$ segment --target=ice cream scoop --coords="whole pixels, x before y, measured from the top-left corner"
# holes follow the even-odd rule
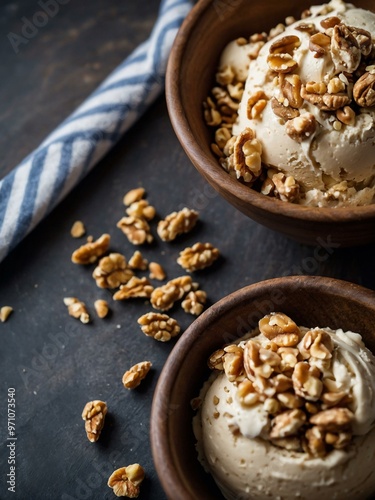
[[[260,499],[270,498],[315,500],[321,494],[322,498],[367,500],[375,493],[375,472],[372,467],[375,455],[375,358],[362,342],[361,336],[355,333],[325,328],[310,329],[297,326],[290,318],[281,313],[273,313],[260,320],[260,333],[216,352],[210,357],[209,364],[214,372],[201,391],[202,404],[194,421],[194,431],[197,438],[197,447],[201,462],[212,475],[227,499]]]
[[[219,152],[221,165],[241,180],[253,185],[257,182],[262,193],[284,200],[314,206],[333,206],[366,205],[374,202],[375,190],[375,14],[339,0],[333,0],[328,4],[313,7],[300,19],[268,36],[257,35],[247,40],[233,41],[225,49],[222,55],[218,74],[219,82],[223,80],[234,100],[236,96],[233,90],[244,81],[243,74],[247,75],[243,93],[232,129],[232,136]],[[256,150],[259,154],[258,167],[250,157]],[[228,85],[228,68],[232,71],[234,77]],[[263,171],[259,168],[260,160],[265,167]],[[250,143],[253,147],[248,155]]]

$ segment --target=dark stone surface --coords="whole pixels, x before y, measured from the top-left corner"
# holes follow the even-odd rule
[[[0,499],[113,499],[114,495],[106,484],[108,476],[116,468],[138,461],[145,467],[147,477],[142,486],[141,499],[165,499],[152,462],[149,438],[150,411],[153,391],[164,362],[175,342],[163,344],[143,336],[136,319],[151,308],[144,300],[113,302],[109,291],[97,288],[91,276],[93,266],[84,267],[71,264],[70,255],[81,242],[70,238],[70,227],[76,219],[84,220],[89,235],[96,237],[107,231],[112,235],[111,250],[122,252],[129,258],[135,249],[116,227],[116,222],[124,215],[123,196],[130,188],[143,185],[160,218],[184,206],[200,210],[200,222],[193,232],[169,244],[158,240],[141,250],[146,258],[162,263],[170,278],[183,274],[176,261],[179,251],[197,241],[209,241],[220,249],[222,256],[212,268],[193,275],[208,294],[210,303],[247,284],[286,274],[313,274],[340,278],[375,288],[374,246],[355,249],[324,248],[302,246],[258,225],[236,211],[214,192],[193,168],[173,134],[163,95],[123,139],[67,198],[0,264],[0,305],[12,305],[14,312],[7,322],[0,325],[0,437]],[[30,19],[40,8],[35,1],[23,0],[0,5],[0,124],[1,176],[9,171],[70,113],[137,44],[146,38],[154,22],[158,6],[157,0],[68,2],[16,55],[7,36],[9,32],[20,33],[23,16]],[[16,494],[7,491],[7,390],[10,386],[16,389]],[[85,435],[81,413],[86,401],[99,398],[107,402],[110,411],[99,443],[89,443]],[[135,391],[124,390],[121,381],[124,371],[133,364],[146,358],[153,362],[153,369],[146,381]],[[84,325],[68,316],[62,299],[67,296],[77,296],[86,303],[93,317],[92,324]],[[107,298],[113,313],[105,321],[95,317],[93,302],[98,298]],[[169,313],[180,321],[183,331],[193,320],[177,306]],[[151,228],[156,236],[156,219]]]

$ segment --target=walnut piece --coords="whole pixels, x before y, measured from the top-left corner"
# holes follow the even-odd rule
[[[143,332],[146,336],[152,337],[156,340],[163,342],[169,341],[173,337],[177,336],[180,332],[180,327],[177,321],[166,314],[151,312],[145,314],[138,319],[138,324],[140,324]]]
[[[0,321],[3,322],[7,321],[7,320],[12,312],[13,312],[13,308],[10,306],[2,306],[0,310]]]
[[[192,247],[188,247],[181,251],[177,263],[181,265],[183,268],[189,272],[191,272],[203,269],[213,264],[213,263],[219,256],[219,250],[209,243],[195,243]]]
[[[274,97],[273,97],[270,102],[271,102],[271,106],[273,111],[275,115],[281,118],[286,121],[297,117],[300,113],[298,109],[295,109],[290,106],[286,106],[282,103],[281,103]]]
[[[142,217],[128,216],[129,217],[124,217],[118,221],[117,226],[127,237],[130,243],[136,245],[140,245],[146,243],[150,243],[153,241],[153,237],[150,231],[150,227],[146,220]]]
[[[164,241],[171,241],[175,239],[178,235],[189,232],[192,230],[196,223],[199,215],[197,211],[184,207],[181,211],[177,212],[173,212],[166,216],[164,220],[159,221],[157,228],[158,236]]]
[[[84,408],[82,413],[82,417],[85,422],[85,428],[87,436],[90,442],[96,442],[99,438],[99,437],[104,425],[105,417],[107,413],[107,406],[105,402],[99,400],[95,400],[87,403]]]
[[[337,407],[321,411],[310,418],[310,422],[315,425],[320,429],[327,431],[338,432],[349,428],[354,418],[354,414],[347,408]]]
[[[118,469],[112,473],[108,480],[108,486],[113,489],[114,494],[119,497],[121,496],[131,498],[138,498],[140,491],[140,486],[145,476],[145,472],[141,465],[136,463],[125,467],[123,467]]]
[[[252,183],[261,175],[262,171],[261,159],[262,149],[261,143],[255,138],[255,134],[251,128],[247,128],[239,134],[235,140],[233,152],[233,161],[234,171],[238,179],[242,178],[245,182]]]
[[[205,302],[206,304],[207,294],[202,290],[198,290],[194,291],[190,291],[182,302],[181,305],[183,309],[186,313],[189,313],[197,316],[201,314],[204,308]]]
[[[74,238],[79,238],[83,236],[85,234],[86,230],[84,225],[82,221],[79,220],[73,223],[70,233],[71,231],[71,236]]]
[[[149,265],[149,275],[150,279],[155,279],[161,281],[165,279],[166,277],[166,273],[162,266],[159,263],[155,262],[150,262]]]
[[[103,319],[104,318],[108,315],[109,311],[109,308],[107,300],[99,299],[94,302],[94,306],[97,314],[99,318]]]
[[[99,257],[100,257],[108,250],[110,242],[110,234],[104,234],[95,241],[86,243],[73,252],[71,259],[73,263],[80,264],[90,264],[96,262]]]
[[[274,188],[272,191],[274,195],[283,201],[287,201],[292,202],[296,201],[299,197],[300,191],[300,186],[295,180],[293,176],[286,176],[284,173],[280,172],[272,176],[272,181]]]
[[[149,205],[148,201],[142,199],[134,202],[126,209],[126,213],[130,216],[138,217],[143,218],[147,220],[151,220],[156,216],[156,211],[153,206]]]
[[[122,285],[118,291],[113,295],[113,300],[126,300],[130,298],[150,298],[154,288],[150,283],[146,277],[139,278],[134,275],[126,284]]]
[[[144,361],[138,363],[134,365],[128,370],[124,374],[122,380],[124,387],[128,389],[133,389],[139,386],[141,382],[146,376],[150,370],[152,365],[151,361]]]
[[[146,270],[148,266],[148,261],[142,256],[141,252],[137,250],[137,251],[134,252],[133,256],[129,259],[129,263],[128,264],[131,269],[144,270]]]
[[[290,120],[286,124],[286,131],[289,136],[294,140],[298,142],[311,138],[315,131],[317,126],[315,116],[307,112],[299,116]],[[332,98],[333,96],[329,96]]]
[[[88,312],[84,303],[77,298],[73,297],[65,297],[64,300],[64,304],[68,307],[68,311],[69,315],[75,318],[80,320],[81,322],[85,324],[89,323],[90,319]]]
[[[353,89],[353,97],[355,101],[359,106],[364,107],[373,107],[375,104],[375,75],[369,72],[365,72],[355,83]]]
[[[164,285],[161,286],[154,289],[151,295],[151,305],[156,309],[162,311],[166,311],[171,309],[176,301],[182,299],[184,295],[191,291],[196,285],[192,282],[192,278],[189,276],[182,276],[173,279],[169,281]]]
[[[109,255],[104,257],[99,261],[98,265],[94,270],[92,275],[95,280],[98,287],[105,288],[118,288],[119,286],[128,282],[134,274],[132,270],[128,268],[125,256],[118,253],[110,253]]]
[[[133,203],[138,201],[142,199],[145,195],[145,189],[141,187],[139,187],[131,190],[124,195],[123,201],[124,205],[129,206]]]

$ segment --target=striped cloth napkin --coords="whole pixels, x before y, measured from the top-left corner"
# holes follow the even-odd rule
[[[0,261],[53,209],[111,148],[163,91],[166,66],[171,47],[179,27],[192,6],[190,0],[162,0],[157,21],[148,40],[143,43],[119,66],[110,75],[83,103],[80,107],[49,135],[41,145],[0,181]]]

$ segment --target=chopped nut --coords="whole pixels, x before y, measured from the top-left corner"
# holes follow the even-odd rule
[[[281,414],[276,416],[272,421],[272,429],[270,433],[270,439],[281,438],[296,435],[301,427],[305,424],[306,419],[306,415],[302,410],[298,409],[293,409],[284,412]]]
[[[10,306],[2,306],[0,310],[0,321],[3,322],[7,321],[8,318],[13,311],[13,308]]]
[[[85,406],[82,413],[82,419],[85,420],[85,428],[87,436],[90,442],[96,442],[99,438],[101,432],[103,428],[104,424],[105,417],[107,413],[107,406],[105,402],[98,400],[93,400],[95,401],[88,402]]]
[[[329,94],[337,94],[337,93],[345,91],[346,86],[344,82],[339,78],[337,77],[333,77],[328,83],[327,90]]]
[[[296,117],[300,114],[298,109],[295,109],[290,106],[286,106],[278,101],[275,97],[273,97],[270,102],[271,102],[271,106],[273,111],[275,115],[281,118],[286,121],[292,119]]]
[[[145,243],[150,243],[153,241],[153,237],[150,231],[150,227],[145,219],[140,217],[128,216],[129,217],[124,217],[117,223],[117,227],[126,235],[130,243],[135,245],[139,245]]]
[[[351,28],[342,23],[334,26],[331,39],[331,48],[330,46],[332,60],[335,66],[336,71],[344,71],[352,73],[358,68],[361,60],[361,50]]]
[[[287,54],[292,55],[295,49],[299,47],[301,43],[300,38],[295,35],[289,35],[283,37],[272,43],[269,50],[270,54]]]
[[[131,190],[124,195],[123,201],[124,205],[129,206],[133,203],[138,201],[142,199],[144,197],[145,193],[145,189],[141,187],[139,187]]]
[[[323,389],[323,385],[321,381],[318,377],[320,371],[311,366],[306,362],[298,362],[295,367],[292,376],[293,386],[296,394],[304,398],[309,401],[318,401],[322,393]]]
[[[68,298],[64,298],[64,303],[68,308],[69,315],[75,318],[80,320],[81,322],[85,324],[89,322],[90,318],[87,310],[85,304],[78,299],[74,297],[66,297]]]
[[[207,362],[209,368],[212,369],[220,370],[224,370],[223,360],[225,353],[226,352],[222,349],[218,349],[220,350],[215,351],[209,358]]]
[[[297,69],[298,64],[292,57],[292,56],[287,53],[274,53],[276,54],[271,54],[267,57],[267,61],[269,66],[271,70],[280,73],[290,73]]]
[[[300,189],[299,185],[292,176],[287,176],[281,172],[272,176],[272,182],[274,187],[273,191],[274,195],[284,201],[295,202],[299,197]]]
[[[190,276],[182,276],[168,281],[165,285],[155,288],[151,296],[151,303],[154,308],[162,311],[166,311],[173,307],[174,303],[178,300],[182,299],[185,294],[191,291],[194,285]]]
[[[303,103],[303,99],[301,95],[301,90],[302,84],[301,80],[299,76],[295,74],[287,75],[282,79],[281,87],[283,95],[287,100],[290,107],[297,109],[301,107]]]
[[[366,72],[358,79],[354,85],[353,90],[353,97],[355,101],[359,106],[364,107],[373,107],[375,104],[375,74],[370,72]]]
[[[185,269],[190,272],[191,272],[203,269],[213,264],[213,263],[219,256],[219,250],[209,243],[195,243],[192,247],[188,247],[181,251],[177,263],[181,265]]]
[[[140,486],[145,476],[144,470],[138,463],[127,466],[118,469],[112,473],[108,480],[108,486],[113,489],[114,494],[119,497],[121,496],[131,498],[138,498],[140,491]]]
[[[263,90],[257,90],[248,98],[247,105],[247,115],[249,119],[255,119],[260,117],[263,110],[266,105],[267,101],[267,97]]]
[[[330,409],[324,410],[314,415],[310,418],[310,422],[315,425],[320,429],[326,431],[336,432],[350,428],[350,426],[354,418],[354,414],[347,408],[336,407]]]
[[[317,82],[311,81],[313,82],[307,82],[305,86],[306,92],[309,93],[322,95],[326,93],[327,91],[327,87],[325,83],[323,82]]]
[[[315,53],[314,57],[318,58],[324,56],[326,52],[329,48],[331,43],[331,38],[325,34],[320,32],[314,34],[310,37],[309,44],[309,48],[312,52],[316,52]]]
[[[155,217],[156,211],[154,207],[150,205],[146,200],[142,199],[134,202],[126,209],[126,213],[130,216],[143,218],[147,220],[151,220]]]
[[[221,85],[225,86],[232,83],[235,77],[235,73],[231,65],[227,65],[222,67],[221,67],[217,73],[216,74],[216,81]]]
[[[141,252],[137,250],[130,259],[129,262],[129,267],[133,269],[144,270],[146,270],[148,266],[148,261],[142,256]]]
[[[149,275],[150,279],[156,279],[160,281],[164,280],[166,278],[166,274],[162,266],[158,263],[154,262],[150,262],[149,267]]]
[[[333,344],[331,337],[324,330],[314,329],[316,330],[311,330],[306,333],[298,347],[303,359],[309,359],[311,356],[320,359],[328,359],[332,358]]]
[[[85,234],[86,230],[84,225],[83,222],[78,220],[79,221],[74,222],[74,223],[71,229],[71,236],[74,238],[79,238],[83,236]]]
[[[95,241],[87,243],[83,245],[73,252],[71,259],[73,263],[80,264],[89,264],[93,263],[107,251],[110,243],[110,234],[103,234],[100,238]]]
[[[332,16],[324,19],[320,22],[320,25],[325,29],[332,28],[338,24],[340,24],[341,20],[336,16]]]
[[[233,352],[226,352],[223,358],[223,368],[225,373],[227,377],[230,382],[234,382],[242,375],[243,371],[243,350],[238,350]]]
[[[150,298],[154,288],[150,283],[146,277],[140,278],[133,276],[126,284],[122,285],[118,291],[113,295],[113,300],[125,300],[131,298],[139,298],[141,297]]]
[[[206,302],[207,296],[206,292],[199,290],[194,291],[190,291],[182,302],[181,305],[185,312],[198,316],[203,311],[205,302]]]
[[[164,342],[169,341],[173,337],[177,336],[180,332],[180,327],[177,321],[165,314],[159,313],[149,312],[140,317],[138,321],[144,334],[152,337],[156,340]]]
[[[307,448],[310,454],[315,457],[322,457],[326,455],[326,449],[324,435],[318,427],[315,426],[308,429],[305,434],[307,441]]]
[[[272,313],[263,317],[259,322],[259,328],[261,333],[270,340],[272,340],[276,337],[280,335],[287,334],[296,334],[298,337],[300,334],[300,330],[296,324],[291,318],[286,315],[282,313]]]
[[[356,121],[356,115],[354,111],[351,107],[347,106],[345,106],[345,107],[336,111],[336,116],[338,120],[346,125],[354,126]]]
[[[108,315],[109,311],[109,307],[107,301],[105,300],[99,299],[94,302],[94,306],[97,314],[99,318],[104,318]]]
[[[138,363],[134,365],[128,370],[124,374],[122,380],[124,387],[128,389],[133,389],[139,386],[141,382],[146,376],[150,370],[152,365],[151,361],[144,361]]]
[[[185,207],[181,211],[177,212],[173,212],[167,216],[164,220],[159,221],[157,228],[158,236],[164,241],[171,241],[175,239],[178,235],[189,232],[192,230],[196,223],[199,215],[197,211],[189,209]]]
[[[315,133],[316,127],[316,120],[314,116],[310,113],[305,113],[291,120],[287,121],[286,126],[286,131],[289,136],[294,140],[298,142],[302,142],[303,140],[308,139]]]
[[[239,383],[237,391],[237,396],[241,405],[249,407],[252,406],[260,401],[260,395],[256,391],[251,380],[246,379]]]
[[[245,182],[254,182],[260,175],[262,171],[261,159],[262,147],[260,142],[255,137],[254,132],[249,128],[247,128],[238,135],[234,143],[234,171],[238,179],[242,177]]]
[[[132,270],[127,267],[126,259],[122,254],[116,253],[112,253],[107,256],[102,258],[99,262],[97,267],[94,270],[92,275],[95,280],[98,287],[105,288],[118,288],[119,286],[128,282],[134,274]]]

